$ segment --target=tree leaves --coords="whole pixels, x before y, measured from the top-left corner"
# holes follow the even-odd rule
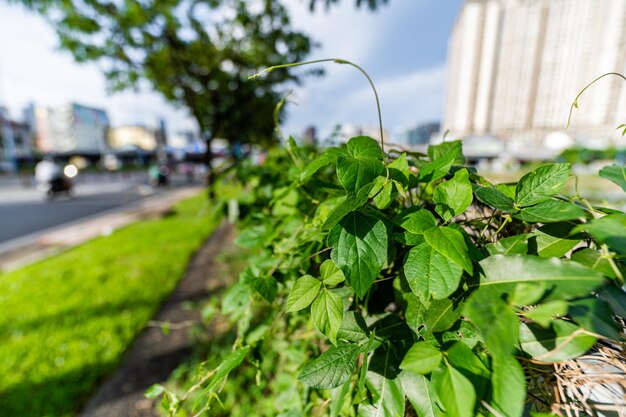
[[[570,170],[571,167],[569,163],[560,163],[545,165],[540,167],[523,176],[520,180],[516,188],[515,201],[518,206],[523,207],[530,206],[547,200],[553,195],[559,193],[569,178]]]
[[[387,229],[382,221],[373,217],[357,212],[352,212],[345,216],[331,231],[328,238],[328,243],[332,248],[331,257],[334,262],[343,272],[349,285],[354,289],[359,298],[363,298],[365,294],[387,261],[387,248],[388,242]]]
[[[406,258],[404,265],[404,272],[410,287],[415,294],[427,299],[431,294],[434,299],[442,299],[447,297],[451,294],[458,288],[461,278],[463,272],[462,268],[440,253],[436,251],[427,243],[423,243],[411,249]]]
[[[321,389],[330,389],[338,387],[347,381],[353,373],[360,346],[356,345],[342,345],[344,346],[331,347],[325,352],[317,358],[306,364],[302,371],[298,377],[302,382],[314,388]]]

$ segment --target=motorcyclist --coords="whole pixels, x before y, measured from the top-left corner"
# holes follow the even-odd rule
[[[45,156],[35,167],[35,179],[37,183],[44,184],[48,183],[54,179],[59,177],[62,175],[60,167],[56,164],[51,156]]]
[[[35,179],[39,189],[43,191],[47,197],[52,197],[55,193],[64,192],[70,194],[72,187],[72,182],[63,172],[51,156],[47,156],[35,166]]]

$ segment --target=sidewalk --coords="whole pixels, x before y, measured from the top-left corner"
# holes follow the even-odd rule
[[[124,207],[101,213],[67,224],[25,236],[0,244],[0,271],[10,271],[58,253],[99,236],[111,234],[115,230],[138,220],[160,216],[168,211],[177,201],[194,195],[200,192],[203,188],[202,186],[189,186],[168,191],[142,200]]]
[[[104,381],[83,407],[77,417],[156,417],[163,415],[159,410],[159,399],[146,399],[144,393],[152,384],[164,382],[175,369],[185,360],[189,359],[193,353],[193,334],[202,324],[199,310],[186,308],[186,304],[193,303],[220,292],[233,279],[223,276],[228,272],[215,256],[232,247],[235,234],[232,226],[224,222],[202,246],[189,264],[186,272],[175,290],[162,306],[152,321],[138,336],[122,360],[118,369]],[[173,327],[167,335],[155,323],[186,324],[179,328]],[[220,326],[217,322],[202,330],[210,334],[219,334]]]

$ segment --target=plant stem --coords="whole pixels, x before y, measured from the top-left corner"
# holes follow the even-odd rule
[[[327,59],[322,59],[277,65],[269,67],[249,77],[250,80],[258,77],[265,73],[268,73],[276,69],[294,67],[329,62],[340,64],[347,64],[359,70],[367,79],[373,91],[375,97],[378,117],[379,125],[379,130],[383,159],[385,158],[384,147],[383,125],[379,97],[373,81],[367,72],[360,66],[350,61],[336,58],[325,58]]]
[[[621,78],[626,82],[626,77],[619,73],[614,72],[610,72],[602,75],[598,77],[584,87],[579,93],[574,100],[570,108],[569,114],[567,122],[565,129],[569,128],[573,111],[574,108],[578,108],[578,100],[585,91],[595,83],[601,79],[608,76],[613,75]]]

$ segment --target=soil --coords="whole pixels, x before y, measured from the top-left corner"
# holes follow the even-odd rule
[[[200,323],[201,319],[198,309],[185,308],[190,302],[194,303],[206,298],[224,283],[220,281],[221,274],[216,270],[221,267],[215,256],[233,244],[234,230],[229,224],[223,223],[198,251],[188,266],[184,276],[175,290],[164,303],[153,319],[152,323],[166,322],[174,324],[184,323],[181,329],[173,325],[166,336],[159,325],[148,326],[141,332],[125,355],[115,373],[106,379],[81,410],[78,417],[159,417],[157,400],[144,398],[144,393],[152,384],[164,382],[177,366],[193,354],[193,340],[189,333],[195,323]]]

